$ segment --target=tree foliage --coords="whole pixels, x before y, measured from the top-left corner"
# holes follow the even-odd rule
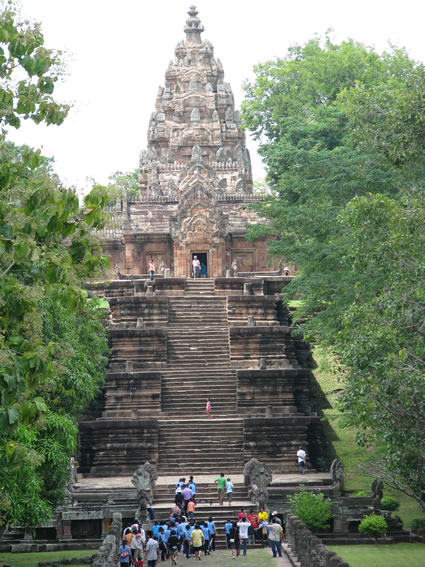
[[[93,232],[105,224],[107,217],[103,210],[109,196],[98,188],[85,197],[82,209],[75,193],[63,187],[51,167],[51,161],[43,157],[39,151],[26,147],[17,147],[8,141],[5,129],[0,136],[0,318],[0,525],[12,522],[34,525],[44,519],[63,497],[63,488],[69,477],[69,457],[76,444],[76,419],[100,385],[107,347],[96,299],[90,299],[84,287],[84,279],[92,276],[106,263]],[[68,108],[55,102],[52,95],[60,70],[59,54],[46,49],[39,26],[19,22],[10,2],[0,14],[0,120],[4,126],[19,127],[22,118],[50,124],[61,124]]]
[[[256,66],[256,82],[245,85],[246,95],[243,110],[244,123],[262,142],[260,150],[268,167],[268,181],[274,193],[256,209],[270,222],[251,229],[251,237],[273,236],[269,251],[299,266],[296,278],[286,290],[288,297],[300,294],[304,301],[296,316],[307,338],[318,341],[332,349],[346,367],[347,384],[342,402],[347,422],[359,427],[359,441],[374,445],[370,467],[393,485],[413,496],[423,505],[420,492],[425,489],[425,437],[419,425],[425,419],[425,381],[423,327],[425,300],[423,293],[424,206],[425,74],[423,66],[411,60],[403,50],[393,48],[382,54],[352,41],[335,44],[327,37],[324,43],[317,39],[291,49],[287,57]]]

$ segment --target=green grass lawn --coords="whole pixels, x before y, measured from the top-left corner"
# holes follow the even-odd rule
[[[337,440],[333,442],[338,456],[345,466],[345,489],[364,492],[369,495],[373,478],[359,474],[358,465],[368,457],[368,450],[355,444],[355,430],[342,427],[341,419],[342,414],[337,407],[339,392],[344,386],[342,373],[338,364],[322,349],[316,348],[313,353],[314,358],[318,366],[314,373],[324,393],[332,406],[332,408],[325,410],[325,414],[337,436]],[[389,487],[384,487],[384,494],[392,496],[400,500],[400,509],[396,512],[402,519],[404,528],[408,530],[413,518],[425,517],[425,514],[415,500]],[[421,565],[425,567],[425,559]]]
[[[352,567],[424,567],[425,563],[425,544],[417,544],[401,543],[392,545],[358,545],[336,546],[329,546],[329,548],[340,556]]]
[[[55,561],[74,558],[89,557],[98,552],[95,550],[74,550],[72,551],[58,551],[38,553],[0,553],[0,567],[7,565],[11,567],[37,567],[38,563],[42,561]],[[84,567],[81,565],[73,565],[73,567]]]
[[[24,553],[20,554],[0,553],[0,567],[4,565],[8,565],[12,567],[37,567],[39,561],[53,561],[66,558],[88,556],[92,555],[94,552],[81,550],[83,551],[54,552],[44,553]],[[243,564],[243,567],[271,567],[276,565],[276,561],[272,556],[269,550],[263,549],[259,550],[248,550],[247,557],[240,557],[239,562]],[[229,567],[237,562],[232,560],[231,551],[217,551],[208,556],[202,555],[202,562],[196,562],[205,567]],[[178,565],[194,565],[194,560],[192,557],[188,559],[179,555],[178,560]],[[74,565],[73,567],[83,567]],[[165,564],[169,565],[169,561]]]

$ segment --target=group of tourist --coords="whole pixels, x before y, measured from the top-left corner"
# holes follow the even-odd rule
[[[282,549],[281,544],[284,534],[282,523],[275,510],[271,515],[270,520],[268,513],[261,507],[258,514],[252,509],[248,512],[242,507],[237,521],[228,520],[224,526],[227,548],[231,550],[233,558],[238,557],[242,548],[243,555],[246,555],[247,549],[247,545],[250,543],[254,544],[259,543],[264,546],[268,544],[272,547],[273,557],[282,556]]]
[[[151,530],[147,534],[137,520],[123,531],[123,541],[118,552],[121,567],[141,567],[143,560],[147,561],[148,567],[155,567],[157,560],[165,561],[170,559],[172,567],[177,565],[177,556],[180,551],[187,559],[192,556],[201,561],[201,553],[208,555],[215,550],[217,528],[212,516],[202,520],[195,518],[197,486],[192,474],[187,482],[185,478],[180,478],[175,487],[175,500],[166,522],[156,521]],[[231,551],[233,560],[247,553],[248,543],[255,544],[270,545],[274,557],[282,556],[283,527],[276,511],[270,515],[261,507],[257,514],[252,508],[249,512],[243,507],[235,520],[228,519],[224,526],[227,549]],[[230,478],[226,478],[223,472],[216,480],[219,504],[223,506],[225,494],[230,506],[232,502],[233,484]]]
[[[145,534],[142,527],[136,522],[124,530],[122,543],[118,552],[121,567],[138,567],[143,565],[143,558],[147,561],[148,567],[155,567],[158,560],[162,561],[171,560],[171,565],[176,567],[178,552],[182,553],[186,558],[193,557],[200,561],[202,553],[206,556],[215,551],[215,546],[217,531],[213,516],[204,521],[189,519],[185,516],[178,517],[171,515],[167,523],[156,521],[151,530]],[[269,522],[268,513],[261,508],[257,515],[252,509],[249,513],[244,509],[240,511],[237,520],[228,520],[224,526],[227,549],[231,551],[233,560],[237,558],[242,554],[246,556],[248,543],[269,543],[274,557],[282,557],[282,550],[283,528],[276,512],[273,512]]]

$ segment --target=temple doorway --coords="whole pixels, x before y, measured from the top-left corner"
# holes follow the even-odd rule
[[[208,277],[208,253],[206,252],[198,252],[194,251],[196,252],[192,252],[192,262],[195,255],[196,255],[199,260],[201,264],[201,277]],[[205,268],[202,267],[205,266]]]

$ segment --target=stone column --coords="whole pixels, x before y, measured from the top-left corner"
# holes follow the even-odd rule
[[[71,540],[72,538],[71,525],[72,524],[71,520],[63,520],[62,523],[62,539],[65,540]]]

